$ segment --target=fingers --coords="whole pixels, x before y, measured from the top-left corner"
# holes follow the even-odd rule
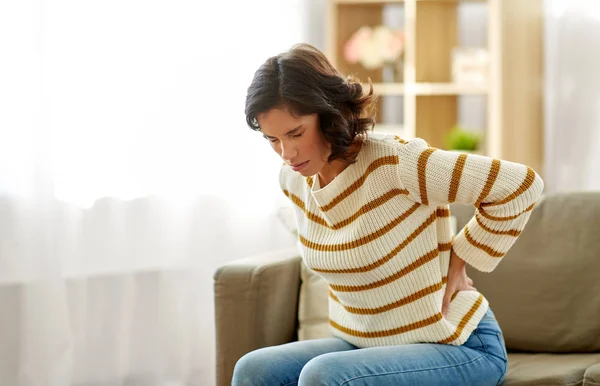
[[[447,287],[445,292],[444,295],[442,305],[442,315],[445,317],[447,313],[451,300],[452,296],[455,291],[454,288]]]
[[[468,286],[462,289],[450,290],[447,289],[444,296],[442,304],[442,314],[445,318],[446,317],[451,302],[457,294],[461,291],[477,291],[477,289],[471,285],[468,285]]]
[[[450,298],[445,297],[443,301],[442,308],[442,314],[445,318],[446,317],[448,310],[450,302]]]

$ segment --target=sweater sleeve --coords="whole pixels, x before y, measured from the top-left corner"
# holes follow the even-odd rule
[[[476,209],[474,216],[454,239],[453,250],[462,259],[480,271],[491,272],[514,243],[529,219],[531,211],[542,192],[544,185],[539,175],[528,166],[478,155],[464,154],[429,147],[423,139],[414,139],[407,142],[402,140],[398,146],[400,180],[414,200],[424,205],[437,206],[454,202],[474,205]]]

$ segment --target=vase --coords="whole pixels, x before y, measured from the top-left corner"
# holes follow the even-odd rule
[[[388,62],[384,63],[383,68],[383,82],[390,83],[401,83],[403,80],[403,61],[401,57],[399,60],[392,62]]]

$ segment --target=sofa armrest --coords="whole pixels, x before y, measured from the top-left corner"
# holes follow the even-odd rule
[[[592,366],[587,369],[584,375],[583,386],[600,386],[600,363],[599,363]]]
[[[216,329],[216,356],[217,386],[230,385],[234,366],[239,358],[254,349],[291,342],[296,339],[298,299],[300,280],[301,259],[297,248],[291,248],[271,252],[234,261],[218,268],[214,275],[215,325]]]

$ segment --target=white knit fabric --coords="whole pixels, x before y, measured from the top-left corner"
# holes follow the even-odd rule
[[[464,343],[488,309],[488,301],[477,291],[460,291],[452,300],[446,318],[441,313],[451,247],[465,261],[480,270],[488,272],[493,270],[524,227],[543,188],[542,179],[527,166],[476,155],[468,155],[431,148],[421,139],[406,141],[392,135],[370,132],[354,162],[324,188],[320,187],[318,176],[305,178],[284,164],[280,174],[281,187],[295,205],[301,253],[307,265],[326,280],[330,288],[329,310],[330,324],[333,334],[359,347],[366,347],[427,342],[460,345]],[[453,201],[477,205],[476,215],[453,241],[448,204]]]

